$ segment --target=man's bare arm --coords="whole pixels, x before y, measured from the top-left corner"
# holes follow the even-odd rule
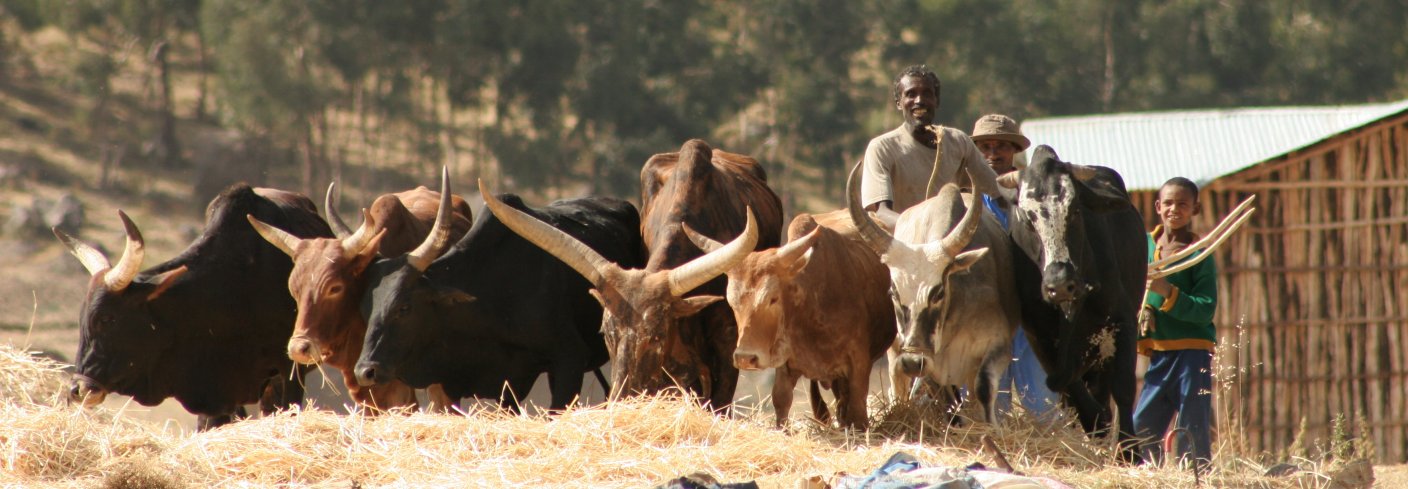
[[[879,223],[887,229],[893,231],[898,218],[899,214],[892,209],[892,201],[888,200],[883,200],[866,206],[866,210],[874,214],[879,221]]]

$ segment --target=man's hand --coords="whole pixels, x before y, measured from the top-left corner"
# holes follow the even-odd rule
[[[1156,293],[1165,298],[1169,297],[1173,291],[1173,286],[1164,278],[1159,278],[1150,281],[1148,287],[1149,291]]]

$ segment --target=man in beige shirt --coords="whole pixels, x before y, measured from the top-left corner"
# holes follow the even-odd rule
[[[892,226],[899,212],[926,199],[926,193],[932,177],[935,190],[946,183],[954,182],[960,166],[965,162],[974,179],[973,186],[977,191],[1000,198],[995,174],[969,136],[959,129],[941,128],[942,140],[930,129],[939,106],[940,84],[937,76],[923,64],[906,68],[896,79],[894,87],[894,102],[903,119],[902,126],[870,140],[863,161],[860,196],[862,205]],[[934,161],[940,148],[943,154],[937,169]]]

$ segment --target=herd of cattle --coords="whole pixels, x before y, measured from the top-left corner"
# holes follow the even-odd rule
[[[1010,233],[970,194],[951,184],[903,214],[890,231],[859,209],[853,182],[848,182],[846,209],[794,217],[782,242],[783,209],[757,160],[690,140],[677,152],[654,155],[641,170],[641,209],[617,198],[587,197],[531,208],[515,195],[480,191],[486,205],[476,216],[442,174],[440,192],[422,188],[376,198],[353,231],[335,212],[329,187],[326,221],[305,195],[237,184],[208,204],[204,233],[176,258],[143,270],[143,239],[136,225],[119,210],[128,243],[116,265],[95,248],[56,230],[56,235],[92,274],[80,318],[80,341],[72,399],[89,406],[115,391],[149,406],[174,397],[207,428],[244,416],[242,404],[258,403],[267,413],[302,401],[302,374],[318,363],[337,368],[357,404],[370,412],[417,404],[414,388],[428,388],[429,409],[442,411],[464,396],[493,399],[512,409],[542,373],[548,374],[552,409],[566,408],[581,391],[584,375],[592,372],[614,397],[682,388],[721,411],[732,403],[740,369],[776,369],[773,399],[778,423],[785,423],[797,379],[808,378],[816,418],[830,418],[818,388],[831,388],[841,426],[865,429],[870,366],[888,352],[892,394],[902,401],[921,386],[965,386],[992,422],[998,379],[1010,361],[1013,334],[1027,334],[1056,391],[1090,433],[1107,433],[1115,422],[1121,442],[1132,438],[1136,320],[1146,266],[1141,220],[1113,170],[1065,163],[1043,145],[1020,176],[1000,181],[1016,191]],[[600,369],[613,360],[609,383]]]

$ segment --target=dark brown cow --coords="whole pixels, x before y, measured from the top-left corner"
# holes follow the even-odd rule
[[[739,373],[730,359],[738,337],[733,312],[722,301],[726,283],[720,275],[753,250],[778,246],[782,221],[780,199],[767,187],[765,171],[750,157],[712,149],[702,140],[689,140],[678,153],[656,154],[642,169],[642,235],[648,256],[645,270],[627,270],[606,261],[565,233],[486,199],[486,204],[508,227],[570,265],[594,285],[593,295],[605,306],[602,328],[614,361],[613,382],[616,393],[653,393],[678,385],[708,401],[715,408],[725,409],[731,404]],[[685,224],[714,240],[734,240],[721,250],[705,255],[681,230]],[[755,213],[757,226],[753,236],[743,232]]]
[[[407,191],[379,196],[363,214],[363,222],[355,232],[349,231],[334,210],[330,185],[326,205],[328,220],[339,233],[340,239],[326,238],[300,239],[251,217],[250,221],[264,238],[292,257],[294,264],[287,285],[299,308],[293,334],[287,345],[288,357],[303,365],[327,364],[339,370],[352,397],[358,404],[380,410],[417,405],[413,388],[397,381],[366,387],[359,386],[353,368],[361,353],[367,325],[360,312],[360,304],[366,284],[365,270],[377,256],[394,257],[411,252],[424,241],[434,223],[443,193],[430,190],[423,186]],[[451,195],[446,203],[452,208],[449,239],[458,240],[470,227],[472,212],[463,198]],[[437,383],[429,388],[430,410],[445,411],[452,402]]]
[[[737,320],[739,335],[733,358],[736,367],[747,370],[776,369],[772,400],[778,425],[785,427],[796,382],[802,376],[813,379],[812,396],[813,410],[819,420],[827,419],[826,407],[817,391],[815,381],[827,381],[835,391],[837,416],[842,426],[864,430],[868,425],[867,403],[871,365],[886,352],[897,332],[888,292],[890,278],[885,264],[860,238],[846,209],[818,215],[802,214],[793,219],[788,231],[789,243],[783,247],[754,252],[728,272],[727,300]],[[713,250],[722,244],[685,229],[702,249]]]

